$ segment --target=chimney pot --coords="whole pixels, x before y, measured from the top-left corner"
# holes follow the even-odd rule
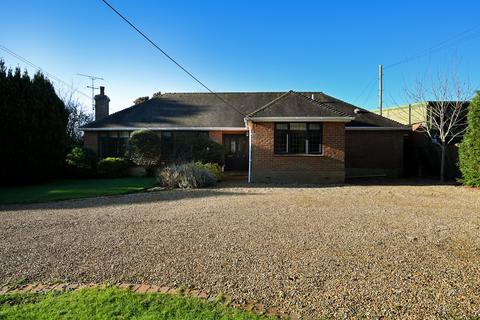
[[[100,95],[104,95],[105,93],[105,87],[104,86],[100,86]]]

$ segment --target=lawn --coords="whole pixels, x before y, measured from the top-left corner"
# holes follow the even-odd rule
[[[132,177],[130,178],[104,179],[74,180],[62,180],[45,184],[4,188],[0,188],[0,204],[17,203],[25,203],[44,202],[60,200],[83,198],[123,194],[141,191],[154,186],[155,184],[155,179],[150,177]]]
[[[105,289],[86,289],[60,294],[21,294],[0,296],[0,319],[138,319],[246,319],[267,319],[267,317],[227,307],[218,302],[207,302],[201,299],[176,295],[169,295],[158,293],[140,294],[112,287]]]

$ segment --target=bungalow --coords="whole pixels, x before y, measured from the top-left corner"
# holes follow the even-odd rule
[[[113,114],[109,115],[109,100],[101,86],[100,94],[95,96],[95,121],[83,126],[85,146],[94,150],[102,157],[123,155],[128,137],[134,130],[147,129],[157,131],[162,140],[162,158],[168,160],[176,143],[201,135],[207,136],[226,147],[225,171],[248,171],[248,182],[342,183],[347,178],[362,176],[382,176],[397,177],[403,174],[404,138],[409,129],[403,125],[320,92],[294,92],[202,93],[164,93]]]

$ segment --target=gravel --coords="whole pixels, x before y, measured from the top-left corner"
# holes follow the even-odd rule
[[[132,282],[193,287],[229,295],[239,302],[254,300],[290,313],[312,317],[329,316],[337,318],[351,317],[436,318],[462,318],[480,315],[480,191],[454,186],[386,185],[379,186],[359,185],[313,188],[233,185],[226,184],[214,189],[162,191],[121,196],[30,205],[13,205],[0,207],[0,284],[18,281]]]

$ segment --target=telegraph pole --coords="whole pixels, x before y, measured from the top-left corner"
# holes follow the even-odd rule
[[[88,89],[89,87],[92,91],[92,98],[91,96],[92,102],[92,110],[96,109],[95,108],[94,96],[95,94],[95,89],[100,89],[97,87],[95,87],[95,81],[98,80],[104,80],[103,78],[95,76],[77,73],[77,75],[89,78],[91,81],[91,86],[87,86]]]
[[[383,68],[381,63],[379,66],[379,104],[379,114],[382,115],[383,96]]]

